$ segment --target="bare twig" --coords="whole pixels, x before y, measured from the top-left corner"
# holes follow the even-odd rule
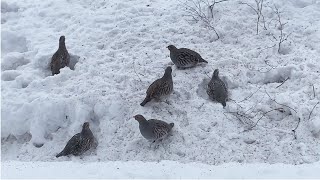
[[[308,120],[310,120],[312,114],[314,109],[315,109],[315,108],[320,102],[317,102],[313,107],[309,115]]]
[[[136,71],[135,66],[135,59],[134,57],[133,64],[133,68],[136,75],[139,79],[140,83],[141,82],[143,81],[141,80],[140,77]]]
[[[266,93],[272,101],[274,101],[276,104],[287,107],[292,110],[296,113],[297,113],[297,111],[289,106],[287,105],[281,104],[276,101],[276,100],[271,98],[271,97],[267,92],[266,90]],[[299,126],[301,121],[300,117],[299,116],[297,126],[292,130],[294,137],[294,139],[297,139],[296,132],[296,131]]]
[[[216,4],[227,1],[229,0],[222,0],[218,1],[214,0],[214,1],[211,5],[208,0],[192,0],[190,5],[186,1],[184,4],[184,9],[187,14],[187,16],[190,16],[193,20],[197,22],[202,21],[205,25],[208,28],[214,31],[217,37],[218,40],[220,37],[214,25],[212,25],[212,22],[214,18],[214,14],[213,11],[215,4]],[[204,9],[209,9],[210,13],[210,15],[204,12]]]
[[[283,108],[275,108],[277,109],[272,109],[262,114],[262,116],[258,119],[254,125],[249,128],[251,129],[257,126],[258,122],[267,114],[273,111],[277,110],[281,112],[283,111]]]
[[[206,72],[205,74],[210,80],[211,78]]]
[[[260,90],[262,86],[260,86],[257,90],[242,100],[238,102],[240,103],[249,99],[256,93]]]
[[[313,91],[314,99],[316,97],[314,85],[313,86]]]
[[[211,17],[212,18],[214,18],[214,14],[213,11],[215,4],[222,3],[220,2],[229,1],[227,0],[222,0],[218,1],[214,0],[214,2],[210,5],[208,6],[210,11]]]
[[[263,4],[263,0],[255,0],[255,6],[252,5],[248,3],[242,2],[239,3],[245,5],[246,5],[252,9],[257,14],[256,29],[256,33],[258,36],[259,30],[260,19],[262,18],[263,23],[263,27],[266,31],[267,29],[265,23],[265,19],[263,13],[262,14]]]
[[[283,106],[287,107],[292,110],[296,113],[297,113],[297,111],[289,106],[284,104],[278,103],[275,99],[271,98],[271,97],[266,90],[265,91],[269,98],[277,104]]]
[[[284,84],[289,78],[288,76],[281,84],[276,87],[277,88],[278,88]]]
[[[298,118],[298,122],[296,126],[292,131],[294,136],[294,139],[297,139],[296,132],[296,131],[300,124],[301,120],[302,119]]]
[[[278,41],[278,52],[280,55],[281,51],[281,46],[283,42],[287,41],[289,37],[292,33],[292,32],[288,34],[285,34],[283,31],[285,24],[286,24],[288,23],[283,23],[281,17],[281,12],[280,12],[278,7],[275,4],[274,7],[272,9],[275,14],[276,14],[277,18],[276,20],[278,24],[279,25],[277,29],[280,31],[280,35],[277,37],[273,34],[269,33],[269,35],[270,35],[277,41]]]

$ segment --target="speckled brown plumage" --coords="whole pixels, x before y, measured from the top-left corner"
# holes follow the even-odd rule
[[[69,66],[70,60],[70,56],[66,48],[65,43],[65,36],[61,36],[59,40],[59,47],[57,51],[56,51],[52,57],[51,61],[50,66],[52,73],[52,75],[58,74],[60,73],[60,69],[66,67],[64,66]]]

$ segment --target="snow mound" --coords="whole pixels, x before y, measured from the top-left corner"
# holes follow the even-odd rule
[[[16,12],[17,12],[19,8],[18,7],[16,4],[8,4],[7,2],[3,1],[1,1],[1,13]]]
[[[30,62],[27,58],[26,60],[23,53],[13,52],[8,54],[3,57],[2,58],[1,66],[2,70],[2,71],[9,70],[14,70],[21,66],[28,64]]]
[[[27,45],[26,47],[27,41],[26,43],[26,38],[22,36],[20,36],[15,33],[7,31],[1,31],[2,35],[1,36],[1,50],[3,54],[5,54],[9,52],[23,52],[27,51]]]

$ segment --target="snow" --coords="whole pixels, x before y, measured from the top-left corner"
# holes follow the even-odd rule
[[[273,165],[259,164],[249,164],[229,163],[217,166],[199,163],[191,163],[185,164],[174,161],[148,162],[135,161],[121,162],[123,161],[107,162],[78,163],[72,162],[49,162],[39,162],[37,163],[29,162],[9,161],[2,164],[2,178],[7,179],[12,178],[17,179],[21,178],[28,179],[47,179],[54,178],[65,179],[74,178],[89,179],[87,178],[130,179],[136,178],[143,179],[169,179],[178,178],[187,179],[208,178],[212,179],[215,178],[224,179],[235,178],[239,179],[245,178],[256,179],[260,178],[275,179],[273,178],[282,179],[297,178],[308,179],[319,179],[320,175],[318,171],[320,167],[319,163],[312,164],[296,165],[272,164]]]
[[[305,0],[293,1],[279,0],[275,2],[282,12],[284,27],[282,32],[290,37],[283,43],[279,54],[276,40],[280,34],[279,28],[276,24],[272,1],[265,1],[264,15],[267,20],[268,31],[261,27],[258,36],[255,29],[256,15],[251,8],[236,1],[227,1],[215,5],[215,15],[214,24],[220,36],[219,40],[213,31],[200,22],[192,22],[185,11],[182,2],[166,0],[126,0],[121,2],[114,0],[53,0],[39,1],[2,0],[1,8],[1,157],[9,172],[15,171],[13,165],[29,168],[39,166],[60,168],[65,167],[76,168],[86,162],[85,166],[111,165],[111,160],[120,163],[130,161],[126,166],[137,163],[144,167],[159,161],[166,160],[172,162],[172,166],[183,163],[204,163],[206,167],[232,167],[229,163],[243,163],[246,167],[270,168],[270,172],[278,172],[278,166],[268,165],[278,163],[285,168],[293,170],[292,177],[302,177],[295,165],[300,164],[310,167],[320,166],[316,162],[320,161],[320,105],[316,106],[311,115],[311,110],[320,100],[319,62],[320,48],[320,19],[320,0]],[[152,101],[143,108],[139,104],[143,101],[147,87],[156,79],[162,76],[166,67],[172,65],[167,47],[170,44],[195,50],[210,63],[185,70],[179,70],[173,65],[174,94],[158,102]],[[81,130],[81,124],[86,121],[90,122],[90,126],[99,144],[96,150],[81,157],[68,157],[54,158],[70,138]],[[142,114],[148,119],[153,118],[175,123],[172,134],[158,146],[152,147],[140,134],[138,124],[132,117],[137,114]],[[205,89],[215,68],[218,68],[222,79],[228,84],[230,98],[225,109],[218,103],[212,102],[208,99]],[[58,40],[61,35],[65,35],[67,48],[71,56],[71,67],[62,68],[60,75],[51,76],[49,65],[51,57],[58,47]],[[300,121],[295,138],[292,131]],[[245,0],[241,2],[253,3],[253,1]],[[207,173],[205,178],[213,174]],[[120,177],[127,176],[120,173]]]

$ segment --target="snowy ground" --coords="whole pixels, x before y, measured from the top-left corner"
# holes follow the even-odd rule
[[[239,178],[276,178],[280,179],[295,178],[307,178],[320,179],[319,169],[320,165],[319,163],[312,164],[294,165],[275,164],[271,165],[261,164],[245,164],[229,163],[217,166],[198,163],[193,163],[183,164],[175,161],[149,162],[134,161],[122,162],[117,161],[113,162],[94,162],[90,163],[60,162],[41,162],[37,163],[27,162],[10,161],[2,164],[2,178],[13,178],[17,179],[22,177],[28,179],[34,179],[39,178],[44,179],[57,178],[61,178],[65,179],[70,178],[108,178],[112,179],[119,178],[125,179],[140,178],[140,179],[145,178],[149,179],[154,178],[160,179],[177,178],[189,179],[204,178]]]
[[[40,1],[3,0],[1,4],[1,137],[1,145],[2,161],[38,161],[42,162],[63,161],[85,162],[126,161],[139,161],[150,162],[168,160],[182,163],[199,162],[212,165],[217,165],[230,162],[271,164],[275,163],[294,164],[314,163],[320,160],[320,105],[315,106],[320,100],[319,62],[320,52],[320,0],[275,1],[282,13],[284,25],[283,32],[290,35],[278,54],[275,39],[268,32],[278,36],[280,32],[274,25],[276,16],[269,7],[265,7],[265,16],[268,21],[268,30],[262,30],[256,35],[255,25],[256,15],[248,6],[239,4],[240,1],[228,1],[215,5],[215,23],[220,39],[200,22],[191,22],[183,8],[182,2],[169,0],[127,0],[123,1],[111,0],[52,0]],[[145,92],[150,83],[163,75],[165,67],[171,64],[167,47],[170,44],[197,50],[210,64],[186,70],[178,70],[173,66],[174,93],[168,98],[168,102],[152,102],[143,107],[139,105],[145,97]],[[83,157],[63,157],[56,160],[55,155],[62,149],[70,137],[81,130],[81,126],[84,121],[89,121],[93,132],[100,143],[96,151]],[[139,133],[138,124],[131,116],[139,113],[144,115],[147,119],[154,118],[176,123],[172,135],[157,148],[153,148]],[[231,98],[225,110],[220,104],[209,101],[205,92],[205,86],[215,68],[219,68],[221,76],[228,82]],[[72,57],[72,69],[64,68],[59,75],[53,76],[48,68],[51,57],[58,47],[58,40],[60,35],[65,35],[67,48]],[[246,130],[253,124],[265,113],[275,108],[279,109],[266,114],[252,130]],[[241,117],[229,112],[246,112],[247,118]],[[295,140],[292,131],[297,125],[300,118]],[[271,1],[266,1],[266,5],[273,7]],[[314,111],[309,118],[310,113],[314,106]],[[249,0],[241,2],[253,3]]]

